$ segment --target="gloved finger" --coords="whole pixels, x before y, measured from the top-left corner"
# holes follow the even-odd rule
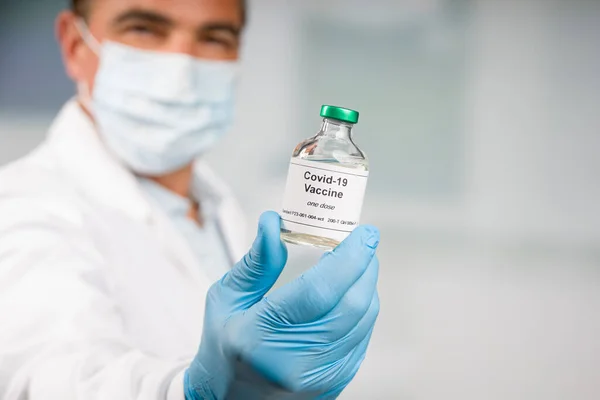
[[[340,376],[344,377],[339,383],[325,393],[317,397],[317,399],[324,400],[332,400],[337,398],[354,378],[356,375],[366,357],[366,352],[371,340],[374,328],[373,326],[364,338],[348,356],[345,361],[343,370],[339,372]]]
[[[289,324],[299,324],[315,321],[328,313],[338,304],[348,291],[367,270],[374,256],[380,237],[377,228],[369,226],[359,226],[352,232],[350,236],[331,252],[321,259],[317,265],[295,280],[275,291],[269,298],[269,302],[282,320]]]
[[[287,261],[287,249],[280,238],[280,217],[277,213],[270,211],[262,214],[259,220],[257,236],[250,250],[241,261],[236,264],[231,271],[224,276],[221,282],[221,286],[236,293],[239,304],[247,308],[259,301],[271,288],[275,284]]]
[[[378,317],[380,309],[380,300],[377,292],[375,292],[371,300],[369,308],[359,322],[344,336],[336,340],[328,346],[327,351],[328,357],[336,359],[340,359],[344,358],[357,347],[372,330]]]
[[[323,336],[325,340],[333,341],[345,336],[359,324],[368,312],[372,312],[374,306],[378,306],[378,299],[376,296],[377,285],[379,272],[379,260],[375,255],[366,271],[348,291],[337,305],[326,315],[321,319],[321,323],[327,327]],[[377,300],[377,304],[373,303]]]

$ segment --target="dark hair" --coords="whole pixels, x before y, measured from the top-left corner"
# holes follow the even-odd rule
[[[71,10],[76,14],[83,17],[87,17],[89,11],[89,7],[92,0],[70,0],[71,6]],[[246,0],[240,0],[242,8],[242,13],[243,23],[245,24],[247,16]]]
[[[71,10],[76,14],[80,16],[87,16],[88,13],[89,3],[90,0],[70,0],[71,6]]]

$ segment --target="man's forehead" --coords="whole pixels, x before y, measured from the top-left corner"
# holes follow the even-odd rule
[[[90,0],[93,2],[92,13],[104,18],[111,19],[118,18],[118,16],[132,10],[144,10],[159,13],[168,17],[177,22],[188,24],[200,24],[213,21],[224,22],[228,22],[239,25],[243,24],[243,1],[239,0]]]

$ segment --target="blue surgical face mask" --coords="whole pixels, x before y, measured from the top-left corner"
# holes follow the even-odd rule
[[[94,117],[100,134],[107,147],[128,167],[136,173],[153,176],[162,175],[180,169],[213,147],[232,125],[234,102],[234,90],[239,67],[237,62],[201,60],[187,55],[142,50],[121,44],[106,41],[101,44],[93,37],[84,22],[80,21],[78,27],[88,46],[98,54],[100,62],[91,97],[84,84],[80,91],[80,96]]]

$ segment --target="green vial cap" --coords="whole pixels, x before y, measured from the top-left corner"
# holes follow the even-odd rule
[[[359,119],[359,112],[357,111],[345,108],[327,105],[323,105],[320,112],[321,117],[334,119],[353,124],[357,123]]]

